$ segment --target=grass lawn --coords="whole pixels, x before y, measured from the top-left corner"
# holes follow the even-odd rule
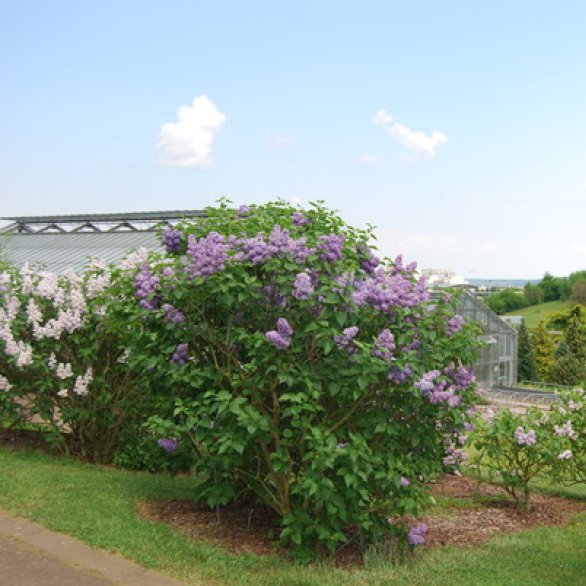
[[[552,313],[564,311],[574,305],[573,302],[557,300],[536,305],[504,314],[505,315],[524,316],[526,320],[526,324],[528,328],[536,327],[540,321],[547,320],[547,317]]]
[[[154,500],[188,499],[195,482],[190,478],[176,479],[85,464],[72,459],[52,457],[34,452],[16,452],[0,449],[0,507],[37,522],[51,529],[72,535],[91,545],[114,551],[145,566],[157,569],[190,583],[277,585],[401,584],[416,585],[563,585],[583,583],[586,572],[586,514],[579,515],[567,528],[551,527],[528,531],[497,538],[484,545],[467,549],[439,548],[418,551],[415,559],[395,568],[383,556],[370,555],[364,569],[343,570],[330,565],[296,566],[274,556],[233,555],[212,544],[192,541],[163,524],[144,520],[135,515],[136,502]],[[586,486],[562,490],[563,494],[586,500]]]

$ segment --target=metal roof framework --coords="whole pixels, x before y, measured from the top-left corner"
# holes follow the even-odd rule
[[[115,213],[109,214],[79,214],[71,215],[8,217],[0,218],[11,222],[8,226],[2,228],[1,232],[21,234],[95,232],[134,232],[155,231],[174,224],[181,220],[204,216],[205,212],[198,210],[183,210],[179,211]]]
[[[172,226],[184,219],[193,219],[205,216],[205,212],[197,210],[149,212],[48,216],[34,216],[1,218],[12,222],[0,230],[3,237],[0,248],[0,255],[18,267],[27,262],[54,272],[61,272],[69,267],[78,272],[83,271],[89,258],[99,258],[111,262],[117,262],[123,258],[132,250],[144,247],[151,250],[161,249],[159,231],[167,226]]]

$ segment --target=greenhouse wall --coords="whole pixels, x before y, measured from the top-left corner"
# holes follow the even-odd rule
[[[509,325],[481,301],[469,292],[465,290],[461,292],[458,304],[457,312],[466,320],[480,325],[482,329],[481,340],[483,344],[480,350],[478,359],[474,365],[474,369],[479,385],[486,389],[502,386],[513,386],[517,380],[517,334],[515,329]]]

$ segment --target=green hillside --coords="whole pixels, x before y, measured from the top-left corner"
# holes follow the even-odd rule
[[[541,320],[546,320],[549,315],[553,313],[563,311],[573,306],[573,302],[557,300],[536,305],[504,314],[512,316],[512,315],[525,317],[527,327],[530,328],[536,327]]]

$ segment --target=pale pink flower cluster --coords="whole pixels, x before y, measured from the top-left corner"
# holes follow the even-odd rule
[[[118,265],[124,270],[132,270],[148,262],[148,251],[145,247],[141,247],[135,251],[131,253],[124,259]]]
[[[77,377],[74,385],[73,392],[80,396],[84,396],[88,394],[88,385],[92,382],[93,378],[93,372],[91,367],[88,367],[85,374]]]
[[[3,391],[9,391],[12,387],[12,386],[9,381],[5,376],[1,375],[0,376],[0,390]]]
[[[574,441],[577,437],[577,432],[573,429],[572,425],[572,421],[568,421],[561,426],[554,426],[554,430],[557,436],[562,437],[568,437]]]
[[[67,363],[59,363],[57,367],[55,372],[56,376],[62,380],[64,380],[73,376],[73,372],[71,366],[71,364]]]
[[[530,446],[536,443],[536,434],[535,430],[530,430],[527,432],[525,432],[523,427],[519,426],[515,431],[514,435],[516,440],[517,444],[522,445]]]
[[[42,321],[43,318],[41,310],[36,302],[33,298],[30,298],[28,303],[26,312],[27,314],[27,324],[32,325],[37,324]]]
[[[5,311],[0,308],[0,338],[4,343],[4,350],[6,354],[16,359],[16,364],[19,368],[25,366],[29,365],[33,362],[32,347],[24,342],[15,340],[11,328],[11,324],[14,318],[10,319],[10,311]]]
[[[22,368],[32,364],[34,356],[33,350],[34,340],[52,339],[59,340],[64,333],[72,333],[82,327],[87,313],[86,296],[84,290],[84,279],[70,269],[61,274],[33,270],[27,263],[20,270],[20,286],[16,284],[11,286],[11,277],[3,275],[2,282],[7,288],[2,294],[2,307],[0,307],[0,351],[14,359],[16,366]],[[22,303],[17,295],[10,294],[16,289],[18,296],[25,296],[24,318],[31,334],[25,333],[22,340],[18,340],[14,330],[15,321],[21,315]],[[47,361],[50,368],[55,369],[57,377],[63,380],[74,375],[70,364],[58,364],[53,352]],[[104,281],[96,280],[92,285],[94,291],[105,285]],[[54,317],[44,321],[43,314],[45,306]],[[82,379],[79,388],[83,394],[87,385]],[[26,341],[30,334],[33,339],[32,344]]]
[[[580,410],[583,406],[583,402],[574,402],[573,400],[569,400],[568,404],[568,408],[573,412]]]
[[[20,273],[22,278],[21,292],[25,295],[29,295],[33,294],[34,290],[33,278],[32,277],[34,271],[30,268],[28,263],[25,263],[21,269]]]
[[[104,270],[104,272],[100,274],[90,276],[87,281],[86,286],[86,294],[88,299],[92,299],[96,298],[99,294],[110,286],[111,282],[111,274],[109,270]]]
[[[34,288],[34,294],[39,297],[46,299],[52,300],[54,305],[58,307],[62,306],[65,302],[65,296],[66,298],[65,290],[59,285],[59,275],[55,273],[42,272],[37,276],[40,277]]]

